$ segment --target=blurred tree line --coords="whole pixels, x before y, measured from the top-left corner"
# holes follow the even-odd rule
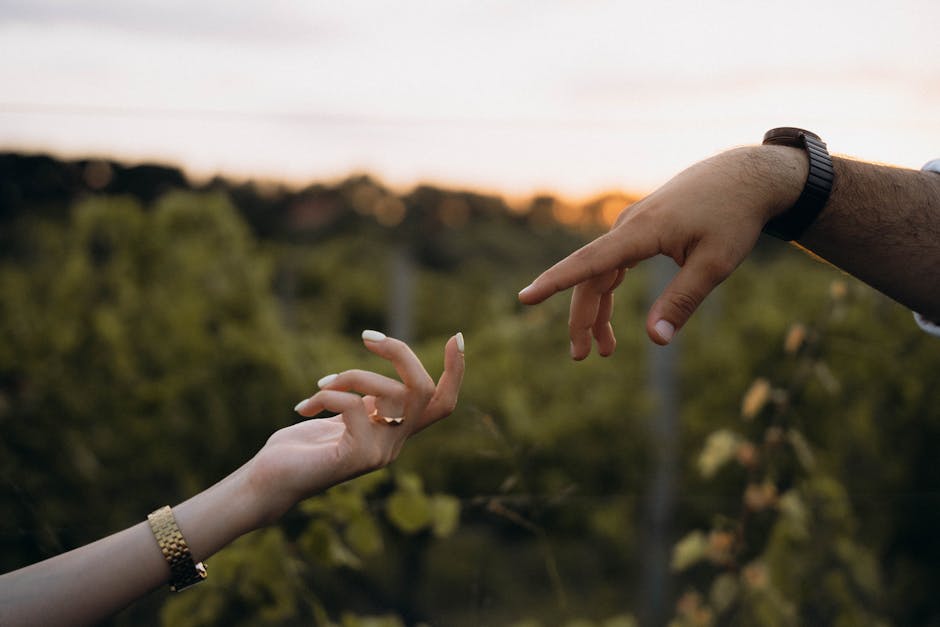
[[[440,373],[444,340],[459,329],[467,338],[467,375],[456,414],[413,440],[394,465],[303,502],[275,526],[247,536],[211,559],[208,582],[180,596],[158,591],[113,619],[113,624],[222,625],[445,625],[584,626],[762,624],[940,624],[939,474],[933,449],[940,441],[940,344],[918,331],[906,310],[825,266],[769,240],[711,297],[681,335],[676,396],[681,422],[676,480],[668,616],[649,616],[643,592],[644,511],[656,446],[649,433],[659,403],[650,392],[645,331],[649,275],[641,265],[618,291],[615,320],[619,343],[616,355],[573,364],[567,355],[567,297],[523,310],[514,295],[539,272],[599,232],[630,199],[613,194],[575,205],[544,195],[513,206],[495,196],[423,186],[399,194],[366,175],[300,189],[219,179],[196,185],[172,167],[1,154],[0,179],[0,569],[9,571],[135,523],[157,506],[176,503],[218,480],[248,459],[273,431],[298,419],[291,409],[324,374],[358,366],[389,371],[360,345],[361,329],[395,330],[410,341],[432,374]]]

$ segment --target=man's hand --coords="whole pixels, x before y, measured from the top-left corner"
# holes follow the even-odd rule
[[[613,303],[613,290],[620,284],[626,271],[645,259],[661,254],[671,257],[681,268],[650,309],[646,325],[648,335],[656,344],[668,344],[706,297],[721,282],[730,275],[753,248],[766,221],[794,204],[806,178],[809,163],[803,151],[789,147],[761,146],[732,150],[695,164],[640,201],[624,209],[609,232],[555,264],[519,293],[520,302],[536,305],[555,293],[573,286],[569,323],[572,357],[579,361],[589,355],[593,336],[602,357],[612,353],[616,343],[610,322]]]

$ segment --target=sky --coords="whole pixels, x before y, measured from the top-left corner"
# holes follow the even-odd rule
[[[940,155],[940,1],[896,0],[891,2],[719,0],[710,1],[510,0],[365,1],[271,0],[264,2],[186,0],[0,0],[0,150],[47,152],[64,157],[108,157],[128,162],[155,161],[178,165],[197,178],[219,175],[303,184],[367,172],[391,186],[407,187],[422,182],[516,194],[548,192],[580,197],[603,191],[648,192],[693,162],[733,146],[759,143],[765,129],[784,125],[801,126],[821,134],[833,153],[914,168]]]

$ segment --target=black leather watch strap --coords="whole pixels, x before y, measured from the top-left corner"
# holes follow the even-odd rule
[[[764,232],[787,241],[798,239],[820,214],[829,198],[834,178],[833,165],[825,144],[818,135],[806,130],[792,127],[780,127],[765,132],[763,145],[782,145],[806,149],[809,159],[809,169],[807,179],[799,198],[791,208],[770,220],[764,227]]]

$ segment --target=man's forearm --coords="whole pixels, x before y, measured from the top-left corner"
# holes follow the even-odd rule
[[[940,319],[940,174],[897,168],[834,157],[835,180],[829,201],[820,216],[799,240],[799,244],[906,306],[934,320]]]

